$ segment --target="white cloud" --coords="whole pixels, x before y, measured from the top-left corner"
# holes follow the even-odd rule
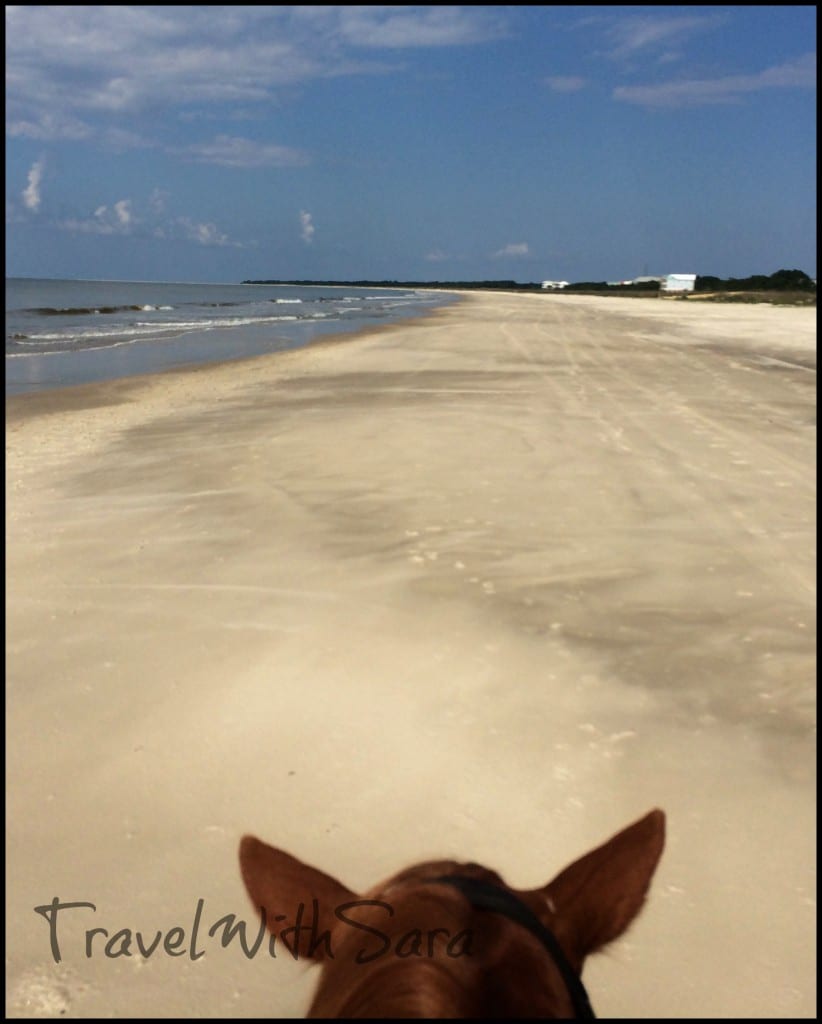
[[[93,129],[83,122],[67,114],[63,116],[57,116],[44,112],[34,112],[29,120],[25,117],[9,120],[6,127],[6,133],[11,137],[23,137],[46,141],[68,140],[73,141],[89,138],[93,133]]]
[[[148,205],[152,214],[158,215],[162,214],[165,210],[167,202],[170,197],[170,193],[159,188],[155,188],[149,196]]]
[[[315,229],[311,214],[305,211],[300,211],[301,237],[306,244],[312,244]]]
[[[242,244],[232,241],[211,222],[196,222],[187,217],[177,217],[174,222],[174,226],[180,229],[183,237],[188,240],[204,246],[243,248]]]
[[[69,218],[58,222],[57,225],[60,229],[73,233],[87,234],[110,235],[115,233],[115,229],[112,224],[100,218],[94,217],[94,218],[83,220],[75,218]]]
[[[587,79],[577,76],[550,76],[545,79],[545,83],[552,91],[560,93],[571,93],[579,91],[585,88],[587,84]]]
[[[171,215],[167,210],[170,193],[155,187],[145,201],[140,204],[129,198],[120,199],[112,204],[99,204],[88,217],[70,217],[57,222],[56,226],[62,230],[74,233],[110,236],[139,236],[191,242],[201,246],[245,248],[257,244],[252,242],[244,243],[234,241],[213,222],[196,220],[186,215]]]
[[[186,110],[205,104],[247,105],[272,101],[278,88],[341,75],[384,73],[397,68],[356,54],[363,50],[472,45],[499,36],[505,32],[502,14],[469,7],[243,6],[59,6],[23,5],[6,7],[6,52],[8,117],[11,133],[38,138],[83,137],[97,131],[89,120],[94,113],[104,117],[156,108]]]
[[[443,262],[449,259],[448,255],[439,249],[435,249],[425,255],[426,261],[437,263],[439,262]]]
[[[99,205],[94,211],[92,216],[84,219],[76,218],[70,218],[60,221],[57,226],[63,230],[75,233],[106,235],[126,235],[131,234],[136,222],[132,212],[132,201],[128,199],[116,201],[111,209],[105,204]]]
[[[202,245],[210,245],[223,246],[229,244],[228,237],[223,233],[219,231],[213,223],[193,223],[182,218],[180,222],[184,224],[190,239],[197,242]]]
[[[309,158],[304,152],[291,147],[260,143],[246,138],[220,135],[211,142],[170,150],[198,162],[238,168],[283,167],[303,166],[309,162]]]
[[[118,128],[105,129],[102,138],[103,142],[111,149],[117,152],[121,152],[132,149],[143,149],[152,148],[156,145],[154,141],[138,133]]]
[[[654,85],[617,87],[613,94],[615,99],[649,107],[668,108],[736,102],[746,95],[773,88],[814,88],[816,83],[816,55],[810,53],[799,58],[751,75],[735,75],[712,79],[675,80]]]
[[[505,246],[497,251],[493,254],[493,258],[504,258],[508,257],[519,258],[525,257],[529,255],[530,251],[528,243],[512,243]]]
[[[623,17],[613,23],[607,31],[610,45],[609,56],[619,60],[631,58],[659,47],[669,47],[673,44],[678,44],[697,33],[711,29],[725,20],[725,16],[717,13],[686,15],[660,14],[654,13]]]
[[[131,200],[121,200],[114,204],[114,209],[117,220],[124,228],[128,228],[132,221],[131,204]]]
[[[28,176],[28,184],[22,193],[23,202],[27,209],[37,212],[41,204],[41,199],[40,188],[43,172],[44,162],[41,160],[34,163],[29,171]]]
[[[343,6],[329,9],[338,13],[341,34],[348,42],[361,47],[404,48],[472,45],[500,37],[507,33],[499,15],[489,13],[475,7],[442,5],[437,7],[421,8],[417,7]]]

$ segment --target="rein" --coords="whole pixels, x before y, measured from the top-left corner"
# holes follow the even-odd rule
[[[528,906],[510,892],[491,883],[456,875],[447,875],[430,881],[451,885],[463,894],[474,909],[499,913],[524,927],[538,938],[553,960],[563,979],[572,1002],[576,1019],[596,1019],[584,985],[569,963],[557,939]]]

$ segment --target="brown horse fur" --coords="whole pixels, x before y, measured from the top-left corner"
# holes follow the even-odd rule
[[[318,987],[308,1017],[355,1018],[428,1017],[568,1018],[574,1015],[570,994],[551,955],[532,932],[502,914],[474,909],[460,891],[434,879],[455,874],[491,882],[515,894],[557,938],[572,969],[579,975],[586,957],[620,936],[640,911],[665,844],[665,815],[655,810],[576,861],[543,887],[526,891],[509,889],[496,872],[476,864],[448,860],[427,862],[408,868],[360,896],[330,876],[248,835],[240,843],[240,861],[244,882],[255,907],[263,912],[275,955],[305,956],[324,964]]]

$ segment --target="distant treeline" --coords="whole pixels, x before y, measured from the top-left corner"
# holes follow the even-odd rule
[[[242,284],[267,285],[321,286],[371,288],[469,290],[542,291],[541,282],[522,283],[510,280],[455,281],[358,280],[343,281],[325,280],[245,280]],[[696,292],[709,292],[816,291],[816,283],[803,271],[782,269],[770,275],[755,275],[742,279],[733,278],[723,279],[713,276],[696,276],[695,287]],[[552,289],[550,294],[560,294],[564,292],[605,292],[613,294],[633,294],[658,292],[661,286],[659,282],[647,279],[636,283],[624,284],[610,284],[604,281],[596,282],[574,282],[562,289]]]
[[[735,278],[723,279],[712,276],[697,276],[695,286],[696,292],[747,291],[816,291],[816,283],[800,269],[788,270],[782,269],[768,276],[756,275],[740,279]]]
[[[248,280],[242,284],[265,285],[319,286],[370,288],[374,287],[404,289],[458,289],[535,290],[541,290],[541,283],[519,283],[512,280],[466,281],[418,281],[384,280]]]
[[[606,292],[614,294],[646,294],[650,292],[658,292],[661,286],[659,282],[654,280],[646,280],[638,283],[612,284],[605,282],[578,282],[570,284],[564,288],[562,292],[594,292],[599,293]],[[552,290],[553,295],[558,290]]]
[[[782,269],[770,275],[755,275],[745,278],[732,278],[724,279],[708,275],[697,275],[695,283],[695,292],[740,292],[799,291],[816,292],[816,283],[801,270],[788,270]],[[604,282],[576,282],[568,285],[561,291],[568,292],[590,292],[618,294],[630,294],[658,292],[662,286],[658,281],[646,279],[635,283],[611,284]]]

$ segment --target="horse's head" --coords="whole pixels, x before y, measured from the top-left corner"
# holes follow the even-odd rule
[[[323,962],[323,973],[309,1015],[331,1017],[404,1016],[408,1017],[537,1016],[552,1018],[593,1016],[580,977],[585,958],[620,936],[640,911],[664,845],[665,816],[657,809],[570,865],[544,886],[529,890],[513,890],[494,872],[477,864],[435,860],[409,867],[359,896],[332,877],[250,836],[242,839],[240,861],[245,885],[255,906],[264,913],[269,930],[291,953]]]

